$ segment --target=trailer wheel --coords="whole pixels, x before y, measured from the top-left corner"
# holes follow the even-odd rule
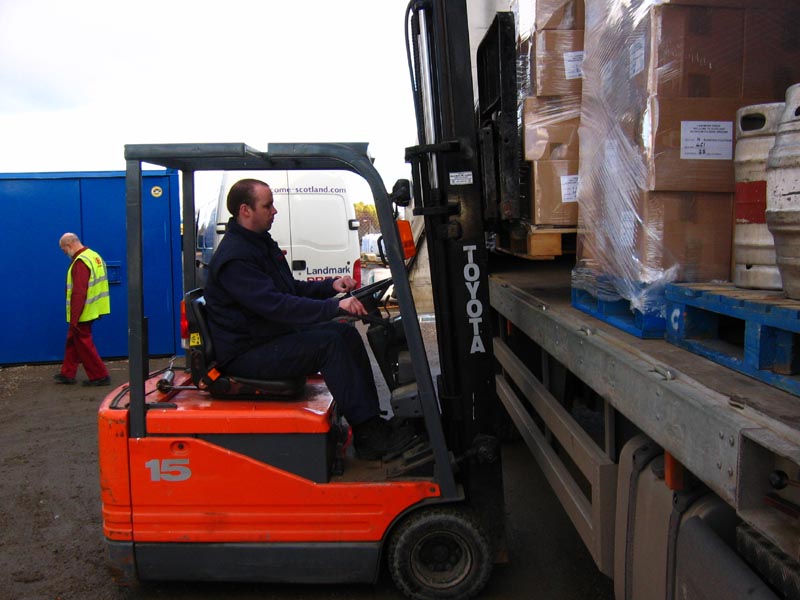
[[[478,594],[488,581],[492,567],[491,545],[488,537],[475,519],[463,510],[452,508],[433,508],[419,510],[408,517],[393,534],[388,549],[389,570],[396,586],[408,597],[417,600],[448,598],[468,599]]]

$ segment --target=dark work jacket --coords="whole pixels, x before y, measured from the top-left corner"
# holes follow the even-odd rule
[[[338,313],[338,300],[330,297],[336,295],[332,279],[309,282],[295,280],[283,253],[268,233],[259,234],[242,227],[232,217],[227,224],[227,231],[210,261],[208,281],[204,293],[206,299],[208,320],[217,360],[223,362],[233,359],[255,346],[296,330],[297,326],[332,320]]]

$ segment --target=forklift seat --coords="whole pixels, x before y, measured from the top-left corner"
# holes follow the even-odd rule
[[[215,359],[213,345],[207,322],[205,299],[202,288],[197,288],[186,293],[184,298],[186,315],[188,324],[190,367],[192,381],[200,389],[207,390],[214,398],[225,399],[251,399],[285,401],[295,400],[305,390],[306,377],[281,380],[257,380],[225,375],[221,371]]]

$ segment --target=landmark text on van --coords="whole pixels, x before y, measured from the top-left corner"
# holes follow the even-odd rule
[[[350,275],[351,273],[349,265],[344,267],[327,266],[319,268],[306,269],[307,280],[322,280],[337,276]]]

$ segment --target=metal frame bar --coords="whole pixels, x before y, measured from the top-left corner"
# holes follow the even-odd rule
[[[182,240],[183,266],[183,290],[190,290],[198,287],[196,272],[196,237],[195,214],[195,198],[194,171],[185,170],[182,175],[183,208],[182,213],[182,221],[184,225]]]
[[[566,410],[498,337],[494,339],[495,356],[505,372],[495,377],[498,394],[570,518],[601,571],[610,577],[613,573],[614,530],[617,466],[575,422]],[[525,400],[543,421],[548,431],[561,445],[590,484],[592,497],[587,498],[550,444],[545,434],[541,432],[525,406]],[[506,380],[512,380],[523,395],[521,399]]]
[[[142,185],[142,169],[140,160],[127,160],[126,173],[126,217],[127,239],[128,281],[129,367],[130,376],[129,381],[131,402],[130,415],[130,437],[143,437],[146,432],[144,397],[144,380],[148,367],[147,361],[148,349],[146,344],[147,336],[145,330],[146,324],[144,314],[143,290],[142,211],[141,199]],[[134,402],[135,398],[142,401]]]

